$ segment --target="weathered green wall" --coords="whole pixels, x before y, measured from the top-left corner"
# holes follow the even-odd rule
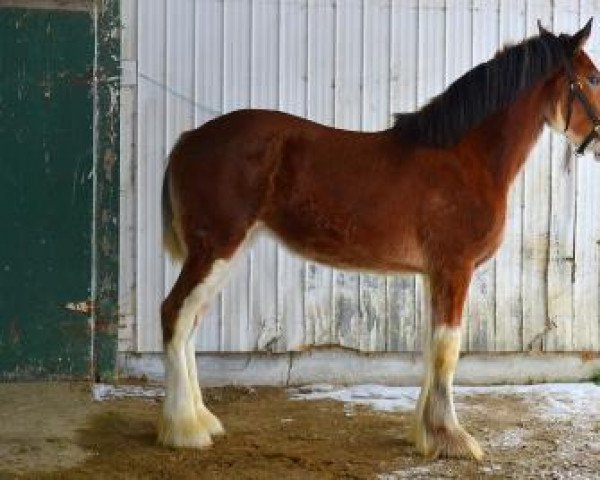
[[[0,238],[0,378],[20,378],[61,376],[111,379],[115,372],[118,323],[119,133],[119,69],[120,33],[118,0],[74,1],[56,11],[52,2],[35,2],[42,9],[3,8],[0,0],[0,220],[2,227]],[[82,312],[72,311],[65,306],[89,301],[95,308]],[[79,6],[73,12],[68,5]]]
[[[90,13],[41,10],[0,9],[0,220],[2,228],[0,238],[0,377],[35,377],[55,375],[83,376],[90,373],[90,316],[64,308],[67,303],[89,299],[91,294],[93,167],[93,100],[90,79],[94,57],[93,19]]]

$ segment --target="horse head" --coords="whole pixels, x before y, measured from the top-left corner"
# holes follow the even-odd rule
[[[539,23],[540,36],[562,43],[564,54],[564,65],[558,74],[551,80],[554,94],[546,115],[546,121],[551,127],[564,133],[580,155],[590,151],[594,153],[596,159],[600,161],[600,72],[586,53],[584,47],[591,33],[592,19],[590,19],[584,27],[573,35],[563,34],[556,36],[547,30]]]

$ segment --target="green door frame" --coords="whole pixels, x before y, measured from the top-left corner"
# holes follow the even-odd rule
[[[94,231],[92,237],[92,296],[94,308],[92,314],[92,368],[91,377],[93,381],[112,381],[116,376],[119,315],[118,303],[119,283],[119,235],[120,115],[120,55],[121,43],[120,0],[95,0],[94,7],[96,55],[94,73],[94,178]]]

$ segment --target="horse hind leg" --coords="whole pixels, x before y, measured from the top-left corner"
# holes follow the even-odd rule
[[[197,370],[195,340],[197,327],[197,323],[195,324],[186,345],[186,364],[188,372],[188,378],[191,389],[197,417],[199,421],[203,424],[207,432],[211,435],[219,435],[224,434],[224,429],[219,419],[208,409],[204,403],[202,393],[199,384],[199,380]],[[205,305],[196,317],[196,323],[206,313],[207,305]]]
[[[176,447],[203,448],[211,445],[211,434],[223,432],[220,422],[205,408],[197,378],[195,356],[193,349],[193,332],[196,325],[197,315],[205,311],[210,301],[219,290],[229,269],[229,260],[206,254],[191,254],[185,261],[181,272],[173,288],[163,303],[161,313],[165,358],[166,392],[163,408],[158,427],[158,442],[164,445]]]

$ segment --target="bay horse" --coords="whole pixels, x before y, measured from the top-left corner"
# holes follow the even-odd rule
[[[266,229],[293,251],[309,259],[342,268],[384,273],[413,272],[430,276],[433,325],[425,355],[426,371],[416,411],[414,441],[418,450],[427,457],[450,456],[481,458],[484,453],[474,438],[460,426],[454,408],[452,386],[460,348],[460,328],[463,305],[474,269],[495,254],[503,236],[509,188],[546,124],[562,134],[582,152],[590,150],[600,155],[598,108],[600,104],[600,73],[582,49],[591,32],[591,20],[574,35],[555,35],[539,25],[539,34],[503,49],[490,60],[470,70],[420,110],[397,115],[391,128],[373,133],[340,130],[276,111],[240,110],[219,117],[194,130],[183,133],[170,154],[163,185],[162,202],[164,244],[173,257],[183,262],[181,273],[160,309],[165,354],[166,394],[158,427],[158,442],[166,446],[199,448],[211,445],[211,436],[224,432],[221,423],[204,405],[198,381],[193,335],[199,318],[222,286],[233,259],[245,247],[255,229]]]

